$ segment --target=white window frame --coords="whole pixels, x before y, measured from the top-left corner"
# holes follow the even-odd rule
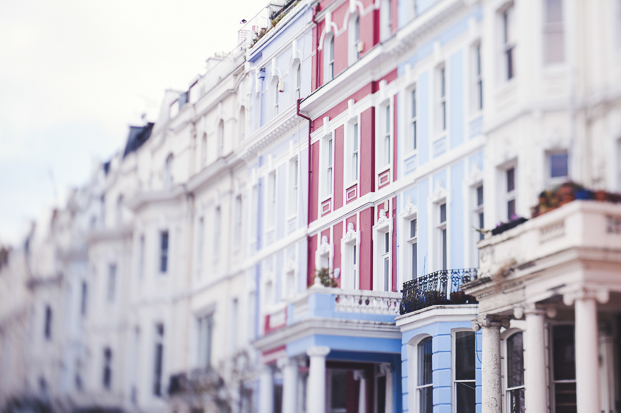
[[[392,164],[393,158],[392,150],[393,146],[393,131],[394,127],[393,122],[393,108],[389,98],[385,104],[380,106],[377,135],[381,137],[381,138],[376,146],[379,157],[375,162],[379,165],[378,170],[378,174],[390,168]]]
[[[420,370],[423,366],[420,365],[419,360],[419,355],[420,347],[423,341],[427,339],[432,339],[432,347],[433,345],[433,336],[428,335],[421,338],[414,347],[414,351],[416,359],[415,364],[416,367],[414,371],[415,376],[411,378],[416,381],[414,386],[415,392],[415,397],[414,395],[415,402],[413,411],[420,411],[420,406],[421,398],[420,394],[422,390],[431,387],[433,390],[433,379],[431,383],[422,385],[418,382],[419,380]],[[433,374],[433,360],[432,362],[432,376]],[[432,351],[432,361],[433,359],[433,349]],[[433,401],[433,394],[432,399]]]
[[[110,305],[116,301],[116,295],[118,280],[118,264],[113,262],[108,264],[107,279],[107,283],[106,293],[107,301]]]
[[[545,170],[546,186],[550,188],[563,183],[569,180],[570,176],[570,160],[569,151],[565,149],[557,149],[553,150],[549,150],[545,152]],[[551,156],[558,155],[563,155],[563,154],[567,156],[567,175],[558,177],[551,177],[552,168]]]
[[[380,28],[381,34],[381,40],[384,41],[391,37],[392,33],[392,0],[382,0],[380,8],[381,30]]]
[[[298,154],[289,159],[287,167],[288,167],[288,179],[287,186],[288,184],[287,205],[287,214],[288,220],[295,218],[298,214],[299,192],[300,171]]]
[[[435,72],[436,76],[436,89],[435,93],[436,97],[436,128],[437,132],[436,135],[438,139],[447,135],[449,122],[448,109],[448,101],[447,97],[448,93],[447,68],[447,64],[443,63],[438,65]]]
[[[483,182],[480,181],[471,187],[472,199],[472,220],[474,224],[472,227],[482,229],[484,229],[485,221],[485,191]],[[484,235],[476,231],[473,231],[473,243],[472,256],[471,258],[473,263],[470,267],[478,267],[479,257],[479,252],[476,244],[483,239]],[[478,203],[479,195],[479,188],[482,192],[482,200],[481,204]],[[482,214],[483,222],[481,222],[481,214]]]
[[[225,129],[224,120],[222,119],[221,118],[218,124],[218,153],[219,157],[224,155],[225,137]]]
[[[449,204],[446,198],[444,198],[436,203],[436,209],[434,227],[436,229],[437,237],[437,241],[436,243],[437,247],[436,266],[437,270],[447,270],[450,268],[449,239],[450,241],[449,232]],[[441,213],[443,204],[445,208],[445,220],[441,222]],[[444,255],[446,255],[446,261],[444,256]]]
[[[242,193],[238,193],[234,198],[235,202],[234,211],[233,246],[233,250],[237,251],[241,250],[243,239],[242,235],[243,233],[243,198]]]
[[[347,131],[346,150],[348,155],[345,163],[346,165],[346,174],[345,174],[347,183],[344,189],[345,190],[355,184],[358,183],[360,174],[360,145],[361,141],[360,136],[360,121],[357,115],[347,123]],[[357,138],[357,146],[355,143]]]
[[[325,78],[324,83],[326,83],[334,78],[334,46],[335,34],[332,32],[327,32],[324,42],[324,50],[325,70],[324,75]]]
[[[373,277],[373,290],[378,291],[392,291],[392,233],[393,229],[392,222],[392,218],[389,213],[389,209],[384,208],[379,214],[379,218],[373,228],[373,243],[375,251],[375,255],[378,259],[374,260],[375,264],[374,273],[380,276]],[[388,248],[386,248],[386,233],[388,237]],[[389,201],[387,206],[390,207]],[[388,265],[386,269],[386,261]],[[388,271],[386,275],[386,270]]]
[[[416,84],[408,91],[409,98],[409,102],[407,106],[409,111],[410,116],[409,121],[409,133],[407,141],[408,143],[408,149],[404,152],[411,154],[416,154],[418,147],[418,123],[417,119],[418,109],[418,98]]]
[[[348,51],[349,49],[348,58],[348,65],[350,66],[356,62],[359,58],[360,53],[358,51],[358,44],[360,41],[360,14],[357,9],[356,12],[351,15],[348,26]]]
[[[508,212],[508,206],[510,201],[514,201],[515,214],[519,216],[518,199],[518,168],[517,161],[513,161],[501,168],[501,179],[500,186],[502,195],[501,199],[503,202],[501,211],[502,211],[501,217],[502,216],[508,221],[512,219]],[[514,189],[509,192],[508,185],[508,172],[512,169],[514,170],[513,175]]]
[[[213,255],[212,260],[214,263],[218,263],[221,250],[220,246],[221,242],[222,230],[222,210],[221,205],[216,205],[213,210],[213,227],[212,250]]]
[[[482,68],[481,41],[479,40],[471,46],[471,68],[472,72],[471,80],[472,78],[471,89],[471,101],[472,103],[471,110],[473,114],[477,114],[483,110],[483,83]]]
[[[320,184],[321,194],[320,201],[322,202],[332,197],[334,192],[334,133],[330,133],[323,138],[321,142],[321,150],[322,154],[321,159],[322,165],[320,179]]]
[[[251,252],[255,251],[257,244],[259,233],[258,223],[258,219],[257,212],[258,214],[259,203],[258,184],[255,182],[250,189],[250,210],[248,215],[250,221],[248,231],[249,229],[250,248]]]
[[[205,369],[212,365],[213,357],[213,344],[215,317],[215,312],[212,308],[212,310],[196,316],[197,345],[196,352],[196,368]],[[207,347],[207,352],[205,353],[205,347]]]
[[[517,386],[510,388],[508,387],[509,371],[508,367],[509,359],[508,344],[508,340],[512,337],[517,334],[522,333],[523,346],[526,343],[524,341],[525,338],[524,331],[514,328],[510,328],[502,334],[502,339],[503,343],[502,350],[504,354],[503,367],[504,374],[503,381],[504,396],[506,409],[507,413],[511,411],[510,406],[511,401],[510,392],[521,389],[525,389],[525,385],[523,381],[522,386]],[[523,348],[522,362],[525,364],[524,347]],[[525,377],[522,378],[525,382]],[[524,369],[526,365],[523,365]]]
[[[294,102],[301,98],[301,63],[299,59],[295,59],[293,66],[292,64],[291,77],[291,81],[294,86],[293,88],[293,94]]]
[[[458,328],[451,331],[451,356],[452,360],[451,365],[451,378],[452,408],[452,413],[460,413],[457,409],[457,394],[456,387],[457,383],[468,382],[475,382],[475,394],[476,392],[476,369],[477,347],[477,333],[471,329],[467,328]],[[456,357],[457,353],[456,342],[456,332],[471,332],[474,334],[475,346],[474,344],[475,354],[475,380],[456,380]]]
[[[566,60],[565,39],[565,32],[564,25],[565,21],[566,5],[563,0],[557,0],[561,2],[561,14],[562,14],[560,22],[550,22],[548,19],[548,2],[552,0],[545,0],[541,3],[543,8],[542,12],[543,28],[542,26],[543,35],[543,61],[546,66],[563,64]],[[557,34],[560,34],[561,40],[562,55],[560,60],[550,60],[549,47],[549,37]],[[555,45],[555,48],[560,45]]]
[[[516,26],[515,23],[515,10],[514,3],[510,2],[503,7],[498,12],[500,33],[498,37],[500,40],[500,56],[501,64],[498,66],[501,71],[499,78],[501,79],[501,83],[508,82],[514,79],[516,75],[515,58],[516,41],[509,36],[515,33]],[[509,65],[512,67],[510,71]]]
[[[159,375],[159,388],[157,389],[160,393],[156,392],[155,382],[157,373],[157,360],[153,357],[154,364],[153,375],[154,380],[151,394],[155,397],[160,398],[164,396],[165,392],[165,378],[164,363],[165,359],[164,352],[165,344],[164,337],[165,331],[165,327],[163,322],[159,322],[155,324],[154,335],[154,356],[158,345],[161,345],[161,363]],[[159,326],[161,326],[161,333],[160,335]]]
[[[274,76],[274,77],[271,84],[273,90],[272,93],[272,117],[276,117],[279,113],[279,80],[278,76]]]
[[[277,205],[277,188],[278,182],[277,169],[274,169],[267,174],[265,205],[266,224],[265,227],[266,234],[271,231],[275,229],[276,225]]]
[[[203,168],[206,165],[207,161],[207,148],[208,142],[207,133],[203,133],[201,143],[201,153],[200,164]]]
[[[246,128],[246,111],[245,106],[241,106],[239,113],[238,123],[239,127],[238,130],[239,142],[243,142],[245,138]]]
[[[158,259],[157,263],[158,273],[161,275],[166,275],[170,270],[170,253],[171,235],[169,229],[162,229],[159,231],[158,246]],[[167,245],[165,250],[162,246],[162,240],[165,233],[167,237]],[[166,266],[165,271],[162,271],[162,265],[161,265],[163,256],[166,258]]]
[[[360,241],[360,236],[359,231],[356,231],[354,224],[350,222],[347,226],[346,232],[341,240],[341,250],[343,253],[342,257],[341,286],[344,289],[360,290],[359,278],[360,274],[359,267],[359,261],[360,253],[359,249]]]
[[[204,221],[204,217],[202,214],[197,221],[197,232],[196,236],[197,240],[196,247],[196,276],[200,277],[202,273],[203,268],[204,254],[203,256],[204,250],[204,240],[205,230]]]

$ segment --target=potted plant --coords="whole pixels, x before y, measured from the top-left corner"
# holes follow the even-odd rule
[[[452,304],[464,304],[466,301],[466,296],[464,292],[465,291],[458,290],[453,292],[450,295],[450,300]]]

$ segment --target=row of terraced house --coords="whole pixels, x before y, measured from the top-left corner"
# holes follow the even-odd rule
[[[66,205],[52,211],[46,225],[33,226],[24,243],[0,256],[0,401],[9,411],[305,413],[510,413],[621,412],[621,207],[616,192],[621,191],[621,2],[617,0],[283,0],[272,2],[239,31],[239,46],[229,53],[208,58],[206,72],[192,80],[187,91],[167,90],[156,122],[130,128],[126,144],[110,161],[95,166],[83,187],[73,190]]]

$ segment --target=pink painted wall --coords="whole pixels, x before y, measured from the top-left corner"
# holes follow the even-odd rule
[[[311,173],[309,178],[310,180],[310,197],[309,218],[309,222],[313,222],[318,218],[319,180],[319,142],[315,142],[311,147]]]
[[[341,242],[343,231],[343,223],[342,221],[334,225],[333,230],[333,242],[332,244],[334,249],[333,268],[341,268]],[[340,286],[341,284],[341,276],[336,280]]]
[[[398,29],[398,21],[399,17],[398,4],[398,0],[391,0],[391,12],[392,10],[391,17],[391,32],[394,34]]]
[[[360,212],[360,259],[359,263],[360,273],[360,289],[367,290],[371,290],[373,287],[373,240],[372,236],[373,216],[373,207],[370,207]]]
[[[347,231],[347,226],[348,228],[350,222],[351,223],[354,225],[354,230],[357,230],[358,228],[357,219],[357,215],[355,214],[351,216],[347,218],[346,217],[346,222],[345,231]]]
[[[360,168],[360,196],[363,196],[368,193],[374,191],[375,175],[375,108],[372,107],[361,113],[360,138],[360,164],[364,166]]]
[[[344,126],[340,126],[335,131],[334,160],[334,183],[333,206],[333,211],[343,206],[344,174]]]
[[[357,91],[353,94],[349,96],[345,99],[333,106],[328,110],[319,116],[314,120],[312,125],[313,131],[317,130],[323,126],[323,118],[327,116],[331,119],[335,118],[337,116],[341,113],[347,110],[348,106],[348,101],[352,98],[356,102],[363,98],[369,94],[374,93],[377,89],[376,82],[370,82]]]

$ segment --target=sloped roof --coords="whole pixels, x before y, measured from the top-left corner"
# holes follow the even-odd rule
[[[123,154],[123,158],[143,145],[149,138],[153,129],[154,123],[150,122],[143,126],[130,126],[130,129],[125,149]]]

